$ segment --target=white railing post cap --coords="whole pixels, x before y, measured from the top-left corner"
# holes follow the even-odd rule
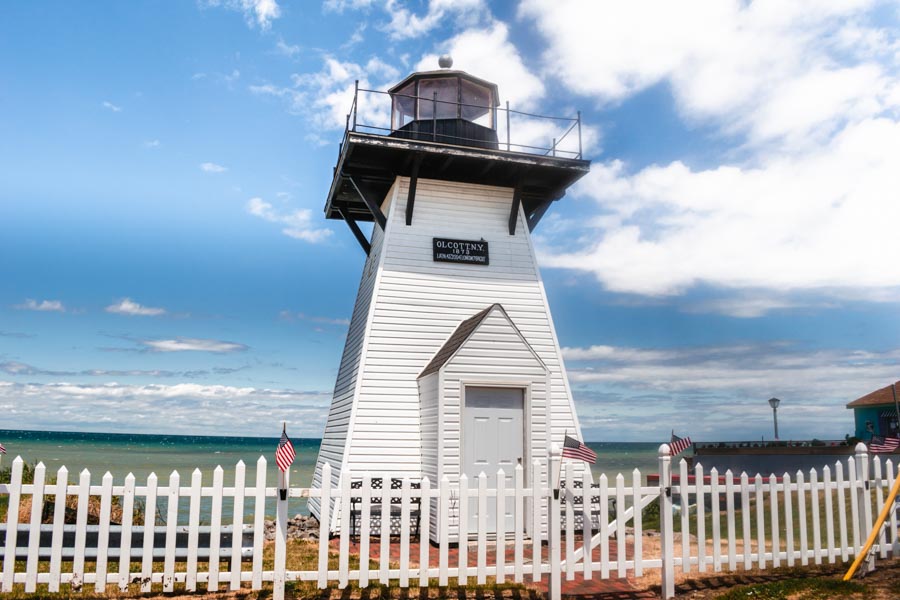
[[[670,456],[671,454],[671,450],[669,445],[664,443],[665,444],[661,444],[658,450],[658,453],[660,457],[666,456]]]

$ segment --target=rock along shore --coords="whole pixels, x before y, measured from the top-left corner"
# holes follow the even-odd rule
[[[288,520],[287,527],[287,535],[288,539],[308,540],[315,541],[319,539],[319,522],[314,516],[298,514]],[[276,535],[276,522],[273,520],[264,520],[265,539],[271,541],[275,539]]]

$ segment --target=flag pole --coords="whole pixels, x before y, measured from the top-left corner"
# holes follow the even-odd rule
[[[559,470],[557,484],[554,491],[555,499],[558,499],[560,494],[561,488],[561,481],[562,469],[561,466]],[[565,440],[568,436],[568,430],[566,430],[565,434],[563,447],[565,447]]]
[[[285,500],[287,491],[285,487],[285,477],[284,472],[279,469],[280,475],[280,481],[279,494],[281,500]],[[283,435],[287,434],[286,433],[286,421],[283,421]]]

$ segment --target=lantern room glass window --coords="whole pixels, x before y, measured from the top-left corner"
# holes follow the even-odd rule
[[[493,128],[493,100],[491,92],[489,88],[461,78],[460,105],[460,114],[461,118],[478,124],[486,127]]]
[[[458,78],[438,78],[436,79],[423,79],[419,81],[418,118],[423,120],[435,118],[440,119],[450,119],[457,118],[458,112]]]
[[[483,85],[460,77],[446,76],[442,77],[426,77],[413,81],[392,93],[391,130],[399,130],[415,120],[448,119],[462,119],[491,129],[495,129],[496,113],[494,93],[490,86]]]
[[[411,83],[393,94],[393,104],[392,129],[397,130],[416,119],[415,83]]]

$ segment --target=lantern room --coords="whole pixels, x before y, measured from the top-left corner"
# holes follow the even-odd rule
[[[461,71],[445,69],[435,71],[414,73],[388,90],[392,103],[391,137],[403,138],[496,149],[498,140],[496,131],[497,109],[499,102],[497,85]],[[452,61],[447,57],[442,57],[441,66],[451,67]]]

